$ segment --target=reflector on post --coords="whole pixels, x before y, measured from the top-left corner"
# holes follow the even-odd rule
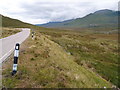
[[[19,51],[20,45],[18,42],[15,47],[14,56],[13,68],[12,75],[16,74],[17,70],[18,62]]]

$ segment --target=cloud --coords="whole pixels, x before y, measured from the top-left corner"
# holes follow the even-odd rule
[[[98,10],[105,9],[117,10],[118,7],[117,6],[118,0],[99,0],[101,1],[93,0],[0,0],[3,3],[0,3],[0,13],[4,15],[9,16],[13,18],[20,19],[20,20],[34,24],[40,23],[44,23],[54,21],[61,21],[75,18],[82,17],[92,12],[94,12]]]

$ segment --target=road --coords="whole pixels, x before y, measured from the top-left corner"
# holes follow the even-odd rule
[[[20,44],[27,39],[27,38],[30,34],[30,29],[26,28],[22,28],[22,31],[18,33],[5,38],[0,39],[0,63],[2,63],[14,50],[16,43],[19,43]]]

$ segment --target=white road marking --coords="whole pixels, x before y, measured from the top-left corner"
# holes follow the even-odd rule
[[[29,37],[30,33],[30,29],[26,28],[22,28],[22,31],[14,35],[12,35],[8,37],[0,39],[0,63],[2,63],[14,50],[16,43],[22,44],[21,43],[28,38],[26,37]]]
[[[2,61],[6,56],[7,58],[7,54],[9,57],[9,53],[10,55],[13,50],[14,52],[14,49],[11,49],[10,51],[5,54],[3,54],[5,55],[0,58],[0,63],[4,62]]]

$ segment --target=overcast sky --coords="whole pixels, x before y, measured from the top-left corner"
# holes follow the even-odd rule
[[[0,0],[0,14],[2,14],[2,15],[17,19],[33,24],[40,24],[48,22],[57,21],[61,21],[76,18],[82,17],[90,13],[92,13],[98,10],[105,9],[118,10],[118,1],[120,0]]]

